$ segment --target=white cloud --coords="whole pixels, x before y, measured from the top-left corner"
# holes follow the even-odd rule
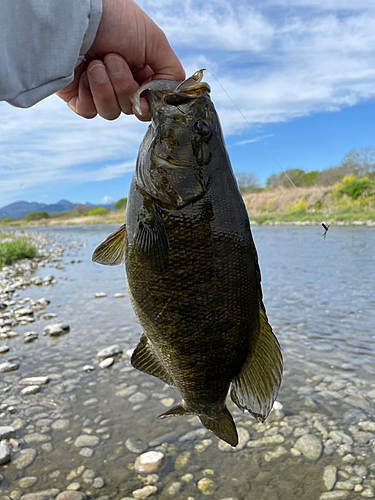
[[[273,134],[265,134],[267,135],[257,136],[256,137],[246,140],[240,141],[235,143],[235,145],[243,145],[252,143],[256,143],[262,141],[267,138],[272,137],[275,135]]]
[[[107,205],[114,203],[117,200],[112,197],[107,195],[106,194],[99,202],[100,204]]]

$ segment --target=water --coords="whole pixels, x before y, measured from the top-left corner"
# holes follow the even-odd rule
[[[238,426],[246,429],[253,441],[265,436],[279,436],[279,442],[233,451],[220,451],[216,437],[208,433],[201,439],[185,442],[175,440],[163,448],[167,460],[156,478],[148,478],[158,489],[151,499],[225,498],[250,499],[315,500],[326,491],[322,478],[324,467],[335,464],[343,480],[357,475],[352,467],[364,465],[368,473],[360,491],[349,490],[345,498],[359,498],[375,481],[371,465],[374,461],[371,435],[365,444],[357,423],[361,411],[363,419],[373,419],[375,394],[375,229],[361,227],[332,228],[324,241],[320,227],[254,227],[253,234],[260,260],[264,300],[269,318],[282,347],[285,364],[285,375],[278,399],[283,405],[284,417],[275,415],[263,425],[229,405]],[[0,487],[7,496],[13,491],[26,493],[55,488],[63,491],[71,482],[79,482],[81,490],[93,498],[108,495],[115,500],[133,496],[131,491],[144,487],[146,479],[132,469],[138,453],[130,452],[125,443],[128,438],[136,438],[146,443],[168,432],[176,432],[180,436],[200,427],[194,418],[156,419],[173,400],[180,401],[178,392],[159,381],[133,369],[125,354],[108,370],[98,368],[96,353],[102,347],[118,343],[124,351],[136,347],[141,331],[129,303],[122,267],[104,267],[91,262],[91,251],[116,227],[106,226],[70,226],[39,230],[68,245],[73,241],[87,245],[65,250],[64,269],[55,269],[51,264],[35,273],[42,277],[53,273],[58,284],[48,287],[30,287],[18,295],[36,300],[45,295],[51,302],[46,312],[57,314],[57,319],[70,324],[70,334],[57,338],[42,336],[43,326],[55,322],[41,319],[30,325],[16,328],[20,336],[6,342],[11,348],[6,358],[20,361],[20,369],[4,376],[1,387],[11,387],[2,398],[16,406],[17,414],[0,418],[0,425],[6,425],[20,417],[24,422],[23,428],[16,430],[21,449],[32,447],[39,453],[31,466],[20,470],[11,463],[0,470],[5,479]],[[319,460],[309,460],[294,449],[294,444],[304,432],[317,435],[326,447]],[[51,382],[34,396],[21,396],[18,382],[22,377],[50,374]],[[100,436],[92,457],[81,456],[73,441],[81,434]],[[329,439],[315,422],[320,422],[328,432],[338,430],[355,439],[353,444],[334,443],[331,455]],[[81,464],[105,480],[102,487],[81,475],[73,480],[67,475]],[[205,495],[196,484],[204,477],[213,481],[212,495]],[[22,334],[31,330],[39,332],[39,339],[31,344],[22,344]],[[19,486],[19,479],[31,476],[39,478],[36,484],[25,489]],[[69,422],[64,430],[53,429],[51,422],[62,418]],[[49,445],[26,437],[35,433],[47,437]],[[87,364],[97,367],[91,374],[83,372],[82,367]],[[106,292],[107,298],[95,299],[95,292]],[[115,299],[114,293],[125,293],[125,298]],[[12,460],[18,456],[18,450],[12,450]],[[139,392],[143,395],[139,399],[130,397]]]

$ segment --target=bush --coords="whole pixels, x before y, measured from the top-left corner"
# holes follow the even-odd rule
[[[26,221],[29,222],[34,220],[38,220],[42,219],[47,218],[49,217],[48,213],[44,211],[35,211],[37,212],[32,212],[27,215],[26,217]]]
[[[8,217],[3,217],[1,221],[1,222],[5,223],[10,222],[11,219]]]
[[[294,203],[290,205],[287,206],[287,208],[288,212],[296,215],[300,215],[305,214],[308,207],[308,205],[305,200],[301,198]]]
[[[110,210],[109,209],[97,206],[92,209],[84,214],[86,216],[99,216],[104,215],[110,212]]]
[[[0,243],[0,268],[13,262],[25,258],[33,258],[37,252],[34,246],[30,242],[27,237],[23,237]]]
[[[116,201],[114,205],[114,209],[118,210],[123,209],[125,209],[127,204],[127,198],[122,198],[117,201]]]

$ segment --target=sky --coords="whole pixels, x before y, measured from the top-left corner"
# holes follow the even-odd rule
[[[164,31],[189,76],[201,68],[207,68],[204,79],[211,85],[211,96],[220,117],[227,147],[234,171],[255,173],[261,183],[281,169],[300,168],[307,170],[319,170],[339,164],[344,155],[352,149],[375,145],[375,5],[373,0],[215,0],[208,2],[190,0],[138,0],[139,4]],[[122,116],[111,123],[99,117],[89,121],[78,117],[57,96],[51,96],[29,109],[17,109],[4,102],[0,102],[0,208],[16,201],[51,203],[64,199],[77,203],[109,203],[127,195],[139,145],[148,126],[132,116]],[[223,88],[240,109],[240,113],[228,97]]]

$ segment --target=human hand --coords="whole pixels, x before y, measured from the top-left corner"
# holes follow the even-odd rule
[[[93,118],[98,114],[104,118],[110,120],[116,119],[121,113],[130,114],[134,111],[128,97],[133,93],[145,82],[152,79],[171,79],[179,81],[185,79],[185,73],[180,62],[170,46],[164,34],[133,0],[103,0],[103,12],[97,34],[93,44],[86,55],[86,59],[76,68],[73,82],[57,93],[75,113],[86,118]],[[150,116],[147,100],[141,98],[142,116],[136,115],[141,121],[150,121]]]

